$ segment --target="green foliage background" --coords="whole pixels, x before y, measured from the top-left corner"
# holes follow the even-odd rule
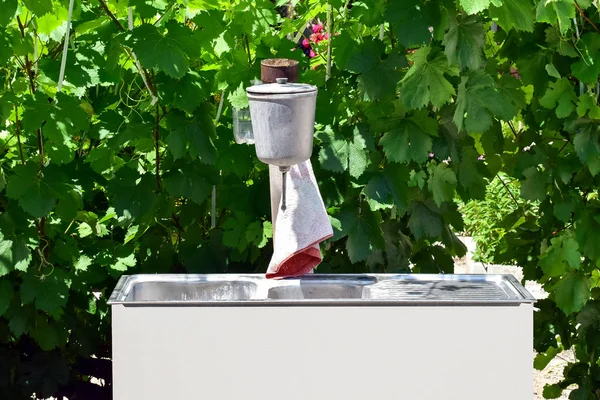
[[[301,63],[301,80],[319,86],[316,135],[313,164],[336,234],[324,247],[325,259],[318,272],[406,272],[453,272],[453,259],[466,251],[454,233],[464,230],[456,200],[484,199],[487,183],[501,172],[520,184],[521,201],[501,222],[505,234],[496,246],[495,261],[523,265],[526,279],[540,280],[551,297],[538,303],[535,322],[536,367],[542,368],[560,349],[574,347],[578,361],[567,367],[563,382],[545,388],[545,397],[556,398],[566,386],[576,383],[571,399],[600,399],[600,271],[600,203],[597,199],[600,167],[599,123],[600,25],[597,0],[439,0],[291,1],[291,16],[283,19],[275,8],[289,2],[261,0],[76,0],[69,39],[64,87],[57,92],[68,11],[67,0],[0,0],[0,112],[5,123],[0,139],[0,398],[24,398],[28,395],[108,396],[110,389],[88,384],[91,376],[110,379],[110,320],[106,300],[120,274],[180,272],[264,272],[271,253],[267,167],[256,160],[253,148],[232,142],[232,105],[244,106],[243,89],[259,76],[259,60],[274,57],[297,58]],[[317,47],[318,57],[308,60],[292,39],[314,18],[322,18],[332,38]],[[216,185],[216,226],[211,228],[210,197]],[[524,211],[533,201],[539,207],[537,216]],[[128,29],[128,7],[132,7],[132,29]]]

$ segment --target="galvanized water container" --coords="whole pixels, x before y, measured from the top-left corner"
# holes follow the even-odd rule
[[[278,83],[255,85],[247,88],[254,137],[257,156],[260,160],[267,164],[285,167],[298,164],[309,159],[312,152],[317,88],[311,85],[298,83],[288,83],[286,78],[277,78]]]
[[[224,400],[242,399],[251,400],[527,400],[532,399],[533,298],[512,275],[315,275],[275,281],[265,279],[263,275],[136,275],[122,277],[112,295],[114,400],[187,400],[191,399]]]

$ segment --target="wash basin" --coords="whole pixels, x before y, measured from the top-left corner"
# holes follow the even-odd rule
[[[205,277],[199,277],[188,279],[169,279],[169,276],[165,276],[164,279],[142,280],[132,281],[126,297],[126,301],[131,302],[177,302],[196,301],[200,302],[205,301],[240,301],[249,300],[255,297],[257,289],[257,283],[248,280],[230,279],[209,279]]]
[[[373,277],[363,277],[357,276],[343,277],[339,276],[335,277],[320,276],[316,275],[314,276],[305,276],[300,279],[296,278],[282,281],[279,285],[269,288],[267,298],[277,300],[290,300],[311,299],[315,300],[338,299],[360,299],[363,297],[364,287],[376,283],[377,279]]]

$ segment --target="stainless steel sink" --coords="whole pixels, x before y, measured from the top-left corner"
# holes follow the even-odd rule
[[[188,282],[171,282],[143,281],[133,284],[127,298],[127,302],[144,302],[151,301],[164,302],[209,301],[233,301],[250,300],[255,296],[257,288],[257,283],[246,281],[227,281],[229,280],[220,281],[192,280]]]
[[[281,281],[278,285],[270,288],[267,297],[270,299],[286,299],[290,300],[313,299],[359,299],[363,298],[364,286],[377,283],[376,277],[362,276],[351,276],[321,277],[317,275],[303,277],[302,279],[294,279]]]
[[[134,275],[121,278],[111,297],[113,389],[115,400],[145,399],[276,400],[396,400],[400,399],[421,400],[446,399],[481,400],[532,399],[533,297],[510,275],[399,275],[373,274],[331,275],[311,274],[298,278],[267,280],[264,275]],[[308,372],[319,379],[304,379]]]
[[[334,305],[351,305],[454,304],[458,305],[489,304],[517,304],[534,301],[533,297],[525,291],[512,275],[396,275],[387,274],[321,275],[317,274],[279,280],[268,280],[262,275],[194,275],[175,274],[171,275],[144,275],[122,276],[108,304],[126,304],[217,305],[296,305],[311,304]]]

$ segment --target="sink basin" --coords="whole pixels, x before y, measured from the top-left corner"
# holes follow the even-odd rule
[[[249,300],[255,297],[257,289],[257,284],[251,281],[225,280],[214,281],[210,280],[191,280],[182,282],[168,281],[145,281],[135,282],[132,286],[126,298],[127,302],[162,302],[203,301],[238,301]]]
[[[267,297],[270,299],[291,300],[310,299],[361,299],[363,296],[363,290],[366,285],[370,285],[377,282],[376,278],[368,277],[324,277],[314,276],[308,277],[306,276],[301,279],[282,280],[280,285],[270,288]]]

